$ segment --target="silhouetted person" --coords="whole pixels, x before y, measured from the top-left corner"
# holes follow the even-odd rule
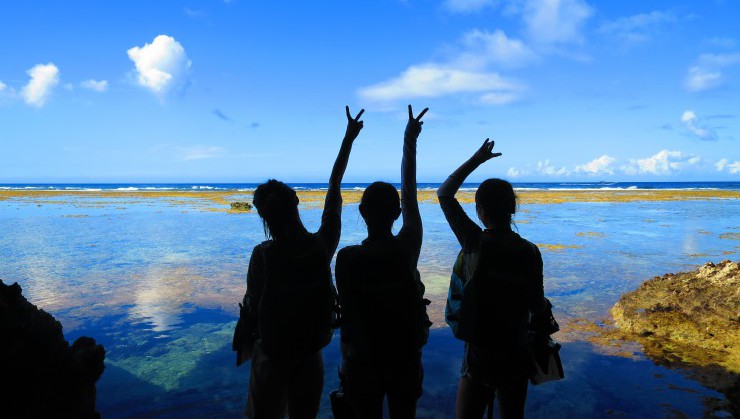
[[[426,314],[426,302],[423,298],[424,286],[416,269],[422,242],[422,225],[417,199],[416,174],[416,142],[423,123],[419,120],[429,109],[424,109],[415,119],[409,104],[409,120],[405,131],[403,150],[401,202],[395,188],[388,183],[376,182],[368,186],[363,194],[359,210],[367,226],[368,236],[361,244],[344,248],[338,251],[335,274],[342,312],[341,335],[342,367],[340,375],[345,396],[356,418],[383,418],[383,398],[387,396],[390,418],[415,418],[417,400],[421,396],[423,372],[421,362],[421,348],[426,342],[430,323]],[[394,222],[402,213],[403,225],[396,237],[391,233]]]
[[[493,408],[493,401],[497,397],[501,416],[506,419],[523,418],[531,361],[528,343],[528,324],[530,313],[538,315],[544,311],[542,259],[537,247],[511,230],[512,217],[516,209],[516,196],[510,183],[500,179],[489,179],[481,183],[475,194],[476,212],[485,229],[481,228],[468,217],[454,195],[467,177],[481,164],[502,153],[492,153],[494,143],[486,139],[481,148],[440,186],[437,193],[441,207],[449,224],[463,249],[454,264],[445,317],[457,337],[466,341],[456,404],[456,417],[461,418],[481,418],[487,406]]]
[[[254,346],[246,416],[256,418],[282,418],[287,414],[294,418],[314,418],[318,412],[323,386],[323,362],[321,349],[330,342],[332,335],[332,320],[336,299],[329,266],[340,239],[342,202],[340,187],[353,143],[364,124],[359,119],[364,110],[360,111],[356,118],[352,118],[347,106],[347,129],[330,177],[320,228],[316,233],[309,233],[301,221],[298,210],[299,201],[295,191],[282,182],[271,180],[259,186],[254,193],[253,202],[264,223],[265,232],[269,239],[256,246],[252,253],[247,276],[247,291],[244,299],[248,330],[256,331],[258,338]]]

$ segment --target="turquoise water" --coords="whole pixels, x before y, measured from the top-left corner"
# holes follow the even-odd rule
[[[239,302],[245,288],[244,278],[251,248],[265,238],[256,213],[234,214],[203,211],[196,206],[172,205],[160,200],[106,200],[103,205],[93,199],[77,199],[56,204],[26,199],[0,201],[0,277],[6,282],[20,282],[28,299],[61,320],[69,341],[81,335],[91,335],[107,348],[106,370],[98,384],[98,410],[106,417],[240,417],[245,401],[249,366],[235,368],[230,342]],[[541,246],[545,265],[545,289],[562,317],[603,318],[620,295],[652,276],[692,269],[708,261],[737,260],[740,249],[740,200],[707,200],[703,201],[524,205],[516,218],[520,234]],[[567,377],[563,381],[529,388],[528,417],[649,417],[702,416],[705,399],[723,396],[641,357],[630,359],[604,355],[588,342],[565,342],[562,352]],[[459,249],[437,205],[421,205],[425,229],[420,268],[429,298],[433,300],[430,313],[437,326],[425,350],[425,392],[419,404],[419,417],[449,417],[453,411],[457,376],[462,348],[443,325],[441,318],[451,264]],[[359,242],[366,234],[355,204],[344,210],[341,246]],[[337,339],[325,350],[326,374],[325,393],[336,387]],[[302,216],[308,229],[317,229],[321,210],[303,209]],[[321,408],[326,415],[329,408],[326,399]]]

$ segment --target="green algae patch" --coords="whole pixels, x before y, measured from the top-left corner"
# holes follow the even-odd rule
[[[166,391],[171,391],[178,388],[181,381],[194,371],[202,358],[221,349],[230,343],[236,321],[223,324],[211,324],[199,323],[188,328],[179,330],[176,338],[166,343],[160,341],[144,352],[137,352],[137,356],[123,357],[118,357],[115,349],[110,352],[106,362],[111,365],[120,368],[145,381]]]

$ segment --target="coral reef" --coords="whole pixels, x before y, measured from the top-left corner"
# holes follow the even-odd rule
[[[96,390],[94,385],[104,370],[105,349],[90,337],[79,337],[70,348],[62,332],[62,325],[54,317],[30,303],[23,297],[21,287],[16,283],[9,286],[0,281],[0,370],[2,374],[2,387],[0,407],[0,418],[100,418],[95,409]]]
[[[732,405],[733,413],[740,416],[740,267],[737,263],[727,260],[718,264],[708,263],[692,272],[674,274],[670,273],[644,282],[635,290],[624,295],[610,311],[617,326],[626,336],[642,344],[646,355],[658,363],[687,370],[692,376],[705,385],[724,393]]]
[[[252,209],[252,205],[250,203],[241,201],[238,201],[230,203],[231,210],[238,211],[249,211]]]

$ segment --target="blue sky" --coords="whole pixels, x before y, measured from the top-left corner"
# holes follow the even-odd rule
[[[58,1],[10,0],[0,5],[0,182],[259,182],[271,177],[293,182],[326,181],[345,128],[344,104],[356,112],[365,107],[365,127],[354,147],[345,181],[398,180],[406,105],[430,108],[419,142],[419,181],[441,181],[490,136],[503,156],[482,167],[470,180],[499,176],[515,181],[620,181],[740,180],[740,30],[736,23],[740,5],[732,0],[623,2],[574,0],[415,0],[329,1],[283,3],[251,0],[151,1]]]

